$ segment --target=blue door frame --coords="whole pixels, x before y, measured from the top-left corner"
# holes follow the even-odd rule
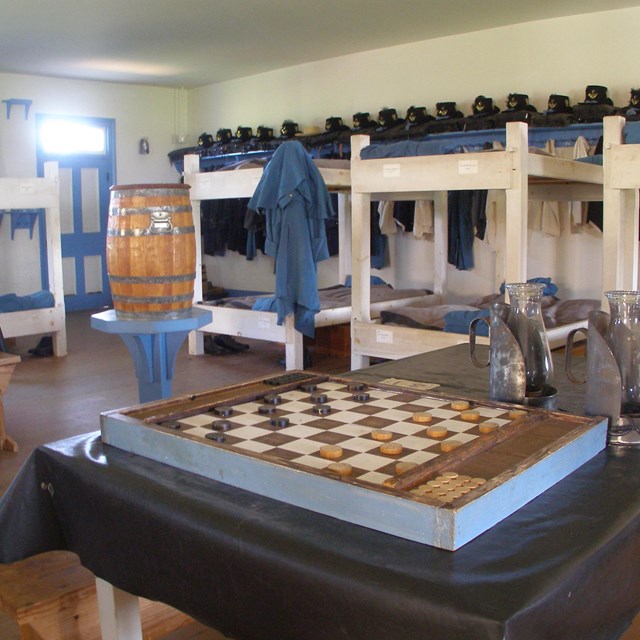
[[[43,176],[44,163],[48,161],[57,161],[61,171],[68,170],[70,174],[73,217],[73,233],[62,233],[62,258],[72,262],[75,273],[76,290],[72,295],[65,295],[65,306],[68,311],[75,311],[113,306],[106,268],[106,235],[110,194],[109,189],[115,182],[115,120],[103,118],[50,116],[38,114],[35,119],[38,133],[37,160],[38,176]],[[75,123],[104,128],[106,136],[106,149],[104,154],[64,154],[46,153],[42,148],[40,140],[40,131],[43,124],[50,119],[71,121]],[[83,228],[82,193],[81,173],[86,169],[97,170],[99,209],[99,230],[85,232]],[[101,268],[101,291],[87,291],[86,282],[85,259],[89,257],[99,257]],[[45,258],[42,262],[43,282],[47,283],[46,264],[46,246],[42,246],[44,235],[45,216],[41,213],[41,255]]]

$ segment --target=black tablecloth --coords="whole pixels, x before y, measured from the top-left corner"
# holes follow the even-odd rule
[[[603,452],[501,523],[455,552],[440,550],[323,516],[181,471],[102,444],[98,432],[37,448],[0,502],[0,562],[10,562],[48,549],[67,548],[77,552],[85,566],[117,587],[148,598],[165,601],[238,640],[293,639],[407,640],[412,639],[612,640],[623,632],[640,606],[640,451]],[[351,374],[363,378],[397,376],[421,366],[423,379],[433,379],[433,367],[447,369],[459,351],[454,348],[449,356],[429,354]]]

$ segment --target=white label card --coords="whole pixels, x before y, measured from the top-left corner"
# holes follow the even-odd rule
[[[261,329],[269,329],[272,327],[272,323],[267,319],[259,319],[258,322],[258,327]]]
[[[376,331],[376,342],[378,343],[393,344],[393,332],[388,330],[378,329]]]
[[[420,392],[429,390],[441,386],[437,383],[429,383],[416,381],[412,380],[391,378],[388,378],[381,381],[381,384],[389,385]]]
[[[458,163],[458,171],[459,175],[463,175],[478,174],[478,160],[460,160]]]
[[[394,163],[392,164],[383,164],[383,178],[395,178],[400,177],[400,163]]]

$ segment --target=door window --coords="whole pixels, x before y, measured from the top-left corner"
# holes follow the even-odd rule
[[[49,117],[41,123],[39,134],[39,143],[42,152],[46,154],[65,155],[72,154],[94,154],[103,155],[107,153],[107,132],[104,126],[62,118]]]
[[[38,165],[41,172],[44,161],[55,160],[59,165],[60,187],[60,202],[64,288],[66,309],[70,311],[101,308],[112,304],[106,269],[105,255],[109,197],[109,188],[114,182],[115,162],[114,153],[115,123],[112,119],[50,116],[38,114],[37,119],[38,145]]]

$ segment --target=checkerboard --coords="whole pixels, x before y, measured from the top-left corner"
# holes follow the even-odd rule
[[[405,381],[388,380],[367,385],[350,380],[302,371],[102,413],[101,430],[104,443],[205,477],[299,507],[411,540],[453,551],[501,520],[575,469],[605,447],[607,420],[581,417],[527,407],[445,396],[429,390],[409,389]],[[379,448],[386,444],[403,446],[398,455],[385,455]],[[439,438],[428,436],[431,427],[446,427],[446,434]],[[328,448],[341,454],[337,461],[325,458]],[[390,441],[378,440],[380,430]],[[427,413],[429,422],[416,422]]]
[[[400,461],[421,464],[441,456],[441,442],[453,439],[463,444],[480,437],[479,424],[489,420],[500,427],[511,422],[505,408],[473,404],[472,408],[479,412],[479,420],[472,422],[460,419],[461,411],[452,409],[451,400],[420,395],[415,393],[377,388],[365,388],[342,381],[326,380],[310,387],[306,385],[276,394],[280,402],[272,405],[273,411],[270,417],[258,412],[274,396],[270,393],[247,402],[219,407],[174,421],[171,426],[194,438],[219,440],[222,445],[241,453],[248,452],[269,459],[308,469],[325,470],[333,461],[321,457],[320,449],[325,444],[339,445],[344,451],[339,461],[352,465],[351,479],[379,486],[396,475],[395,466]],[[402,454],[389,456],[380,453],[380,442],[372,438],[372,431],[383,430],[392,433],[392,441],[403,445]],[[320,406],[330,407],[330,414],[320,417],[313,411],[317,404],[313,398],[319,394],[326,397]],[[436,425],[447,427],[446,438],[429,438],[426,429]],[[433,417],[429,424],[414,422],[413,415],[425,411]],[[288,418],[288,425],[281,427],[271,424],[271,419]],[[215,424],[225,421],[225,432],[215,432]],[[227,417],[218,414],[232,411]]]

